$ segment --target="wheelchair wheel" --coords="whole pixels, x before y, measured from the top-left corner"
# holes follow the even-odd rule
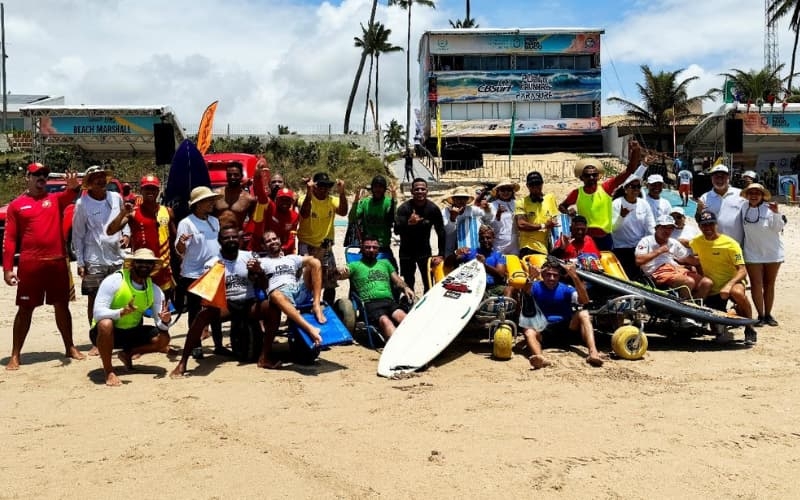
[[[492,357],[497,360],[509,360],[512,356],[512,350],[514,341],[514,337],[512,329],[508,324],[500,324],[494,332],[493,337],[493,344]]]
[[[301,338],[299,333],[293,333],[288,336],[290,354],[293,362],[302,365],[313,365],[322,350],[319,347],[309,348]]]
[[[640,331],[638,327],[631,325],[619,327],[612,336],[611,343],[613,351],[621,358],[629,360],[637,360],[643,358],[648,348],[648,341],[646,335]]]
[[[231,320],[230,331],[231,349],[236,357],[240,362],[247,363],[256,362],[261,354],[263,346],[264,336],[260,323],[257,321],[245,318],[234,318]]]
[[[356,314],[351,299],[341,298],[336,300],[333,306],[335,312],[344,325],[351,333],[355,332],[356,322]]]

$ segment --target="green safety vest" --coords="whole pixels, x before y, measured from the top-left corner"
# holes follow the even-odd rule
[[[147,309],[152,307],[154,300],[153,284],[151,278],[147,277],[145,289],[141,290],[136,289],[131,282],[130,274],[130,270],[126,269],[120,271],[123,277],[122,283],[112,299],[110,306],[111,309],[121,309],[128,305],[133,298],[136,310],[114,321],[114,327],[121,329],[130,329],[139,325]]]

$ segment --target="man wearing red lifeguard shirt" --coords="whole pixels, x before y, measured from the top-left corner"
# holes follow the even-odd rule
[[[30,328],[32,315],[35,308],[45,303],[54,305],[56,325],[62,337],[66,356],[73,359],[84,359],[84,355],[75,347],[72,335],[72,318],[68,307],[70,282],[65,243],[62,233],[62,220],[64,209],[77,198],[80,184],[75,173],[66,176],[66,192],[49,194],[45,188],[50,169],[39,163],[31,163],[26,170],[27,191],[11,202],[8,207],[3,247],[4,281],[10,286],[17,286],[16,302],[18,309],[14,322],[12,354],[5,370],[17,370],[20,365],[21,350]],[[19,263],[15,273],[14,269],[14,255],[19,251]]]

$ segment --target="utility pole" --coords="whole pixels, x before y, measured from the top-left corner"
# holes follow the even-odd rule
[[[0,2],[0,57],[2,61],[2,129],[0,132],[5,133],[7,132],[7,104],[6,79],[6,60],[7,56],[6,54],[5,37],[4,14],[4,4]]]

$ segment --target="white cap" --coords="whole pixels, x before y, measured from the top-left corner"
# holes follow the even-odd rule
[[[742,177],[748,177],[754,180],[757,178],[757,175],[755,171],[751,170],[746,170],[748,171],[743,172]]]
[[[676,225],[674,219],[669,215],[662,215],[660,216],[659,216],[656,222],[656,226],[672,226],[674,227]]]
[[[720,172],[722,173],[729,174],[729,170],[727,166],[725,165],[720,164],[713,167],[708,173],[712,174]]]
[[[634,174],[630,176],[626,179],[622,185],[624,187],[631,183],[635,181],[641,181],[641,177],[639,177],[639,176]]]
[[[647,179],[647,184],[662,183],[663,185],[664,181],[664,180],[662,176],[658,174],[652,174],[654,175],[650,175]]]
[[[670,215],[673,214],[685,215],[685,213],[682,207],[678,206],[676,207],[672,207],[671,212],[670,210]]]

